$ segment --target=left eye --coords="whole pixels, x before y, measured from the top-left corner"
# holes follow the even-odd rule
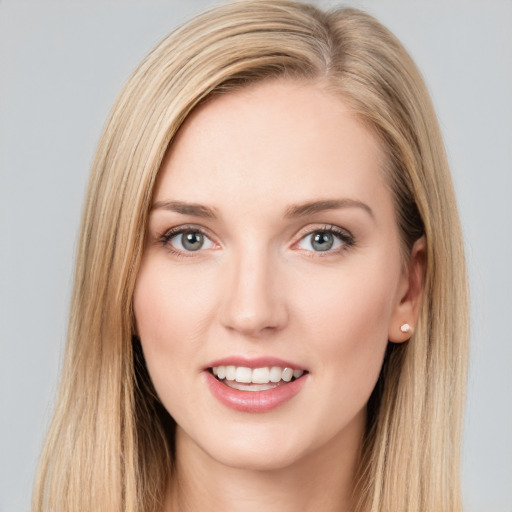
[[[346,241],[344,240],[342,235],[330,231],[320,230],[310,233],[301,239],[298,245],[301,249],[318,252],[325,252],[341,248]]]
[[[214,247],[214,243],[205,235],[198,231],[188,230],[176,234],[169,238],[169,242],[173,248],[181,251],[190,252],[198,251],[204,249],[208,249]]]

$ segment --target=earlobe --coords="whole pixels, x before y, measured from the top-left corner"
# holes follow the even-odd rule
[[[414,332],[420,311],[423,293],[426,255],[426,244],[425,237],[423,236],[414,243],[412,247],[408,264],[404,271],[398,292],[397,299],[390,321],[388,336],[389,341],[395,343],[402,343],[410,339]]]

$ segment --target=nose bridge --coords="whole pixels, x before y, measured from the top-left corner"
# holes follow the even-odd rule
[[[286,309],[282,295],[278,289],[278,272],[276,258],[269,249],[255,244],[247,244],[233,253],[231,261],[229,265],[231,269],[224,294],[222,313],[222,321],[225,327],[247,335],[255,335],[271,329],[275,330],[283,325],[286,320]]]

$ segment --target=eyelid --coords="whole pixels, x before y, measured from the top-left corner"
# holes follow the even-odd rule
[[[164,231],[158,238],[158,242],[165,247],[172,253],[180,257],[191,257],[211,248],[205,249],[200,249],[196,251],[187,251],[181,250],[173,246],[170,242],[175,236],[188,232],[195,232],[199,233],[209,240],[213,244],[218,247],[220,245],[211,234],[210,232],[200,225],[188,224],[173,227]]]
[[[324,225],[309,226],[301,230],[297,234],[297,240],[293,243],[292,247],[297,247],[299,243],[303,241],[307,237],[317,233],[331,233],[341,241],[342,245],[336,249],[324,251],[317,251],[299,248],[299,249],[316,256],[324,256],[337,254],[351,247],[355,244],[355,238],[350,231],[345,228],[330,224],[322,224]]]

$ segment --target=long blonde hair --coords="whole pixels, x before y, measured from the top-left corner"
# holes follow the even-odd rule
[[[356,485],[356,509],[367,512],[460,512],[459,451],[468,351],[468,317],[467,288],[461,229],[441,135],[431,102],[419,72],[398,40],[372,17],[351,7],[325,12],[309,5],[283,0],[252,0],[232,2],[200,15],[168,36],[148,55],[128,81],[111,112],[95,157],[83,214],[64,368],[55,413],[41,460],[33,501],[34,512],[160,511],[173,467],[173,422],[155,396],[133,330],[132,297],[143,248],[154,183],[164,154],[186,117],[202,101],[258,81],[281,77],[322,82],[344,100],[379,138],[388,156],[386,170],[394,197],[405,255],[419,235],[426,238],[426,265],[423,303],[416,332],[408,343],[389,346],[378,383],[368,405],[368,422]]]

